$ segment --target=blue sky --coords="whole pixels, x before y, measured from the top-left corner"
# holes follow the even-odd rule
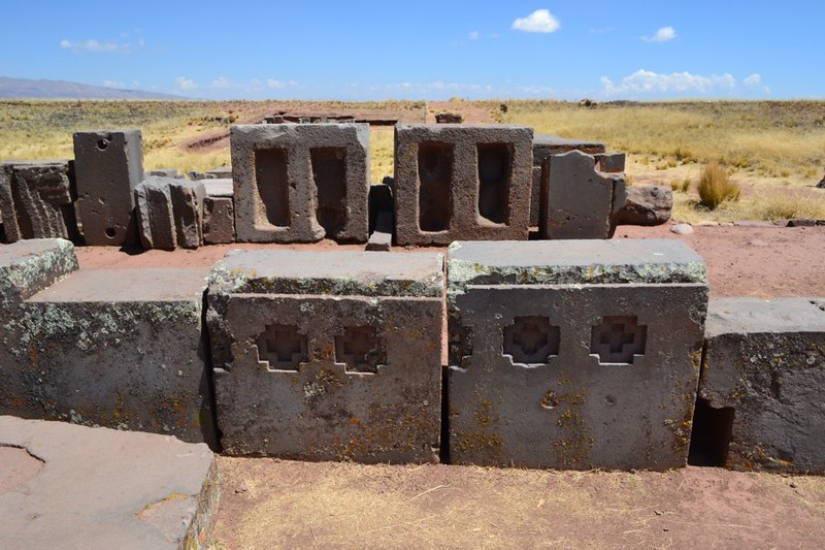
[[[461,98],[641,99],[714,98],[775,99],[825,99],[825,39],[823,33],[825,2],[661,1],[511,1],[485,3],[474,1],[347,1],[189,2],[142,0],[121,2],[4,0],[0,9],[3,31],[0,36],[0,76],[66,80],[111,87],[149,90],[205,99],[436,99]]]

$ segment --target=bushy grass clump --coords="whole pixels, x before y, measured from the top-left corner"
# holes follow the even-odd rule
[[[738,201],[741,193],[740,186],[734,181],[730,177],[726,169],[715,162],[711,162],[704,169],[700,177],[697,189],[699,194],[699,204],[704,207],[710,210],[714,210],[720,205],[725,202],[729,202]]]

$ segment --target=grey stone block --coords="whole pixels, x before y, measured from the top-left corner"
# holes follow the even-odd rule
[[[73,177],[72,162],[67,160],[45,160],[43,161],[14,161],[0,164],[0,209],[4,214],[3,222],[7,242],[14,242],[20,239],[45,238],[78,238],[77,224],[73,204],[73,189],[71,181]]]
[[[213,169],[206,172],[207,179],[232,179],[232,166],[224,166],[217,168]]]
[[[265,124],[231,127],[231,142],[235,205],[236,236],[239,241],[268,242],[314,242],[326,237],[341,242],[366,242],[368,222],[369,158],[369,124],[315,124],[311,125]]]
[[[443,124],[433,125],[399,125],[395,127],[395,177],[394,181],[396,236],[398,245],[445,245],[455,240],[526,240],[528,236],[532,155],[532,128],[516,126],[478,126]]]
[[[163,168],[161,169],[151,170],[146,172],[144,176],[154,176],[181,179],[184,177],[178,169],[170,168]]]
[[[667,469],[686,465],[697,386],[708,291],[702,258],[676,240],[593,241],[454,243],[448,253],[448,312],[449,334],[448,406],[449,453],[451,462],[495,466],[579,469]]]
[[[530,216],[530,226],[535,227],[539,226],[541,203],[541,174],[543,162],[550,156],[576,150],[587,154],[596,155],[604,154],[606,150],[605,143],[583,140],[562,138],[556,135],[542,134],[535,134],[533,140],[533,159]]]
[[[206,191],[206,195],[212,197],[227,197],[232,198],[234,195],[233,180],[230,178],[223,178],[219,179],[215,178],[216,179],[205,179],[201,181]]]
[[[203,232],[202,228],[206,190],[202,181],[189,181],[180,179],[151,176],[139,184],[135,190],[135,200],[137,207],[139,226],[139,234],[142,246],[148,249],[154,248],[172,250],[178,247],[194,249],[203,244]]]
[[[703,429],[711,433],[694,433],[694,437],[715,437],[717,464],[740,470],[766,470],[805,474],[825,473],[825,355],[825,308],[820,300],[800,298],[778,298],[770,301],[754,298],[718,298],[710,300],[696,430]],[[699,425],[699,412],[708,413],[709,422]]]
[[[653,226],[664,224],[670,219],[673,203],[673,194],[671,188],[666,186],[652,186],[632,186],[626,187],[627,198],[625,204],[615,215],[615,223],[619,225],[630,225]]]
[[[203,297],[208,269],[163,269],[80,270],[24,301],[4,328],[2,358],[0,413],[26,418],[70,421],[76,423],[173,435],[185,441],[214,443],[214,432],[201,326]]]
[[[0,246],[0,312],[4,318],[16,316],[16,310],[24,300],[56,283],[78,269],[78,264],[73,245],[70,241],[58,239],[33,239]]]
[[[596,170],[596,161],[594,157],[577,151],[570,152],[546,158],[542,171],[541,216],[539,227],[541,237],[547,239],[605,239],[611,237],[615,228],[615,215],[626,203],[625,179],[623,174],[601,173]]]
[[[139,130],[112,130],[114,131],[75,132],[74,140],[75,168],[79,208],[86,245],[134,245],[138,243],[135,219],[133,191],[143,178],[143,159],[142,138]]]
[[[394,220],[392,212],[384,211],[378,213],[376,226],[368,241],[366,250],[371,251],[379,251],[390,252],[392,243]]]
[[[211,342],[217,409],[224,453],[236,455],[260,454],[301,460],[353,460],[361,462],[427,462],[438,459],[441,401],[441,336],[443,328],[443,268],[441,255],[426,253],[388,255],[365,252],[316,252],[279,250],[235,252],[214,266],[210,278],[207,320]]]
[[[594,155],[598,171],[608,173],[625,173],[626,157],[625,153],[600,153]]]
[[[203,224],[203,240],[205,244],[223,244],[235,242],[234,212],[233,201],[232,197],[207,196],[204,201]]]

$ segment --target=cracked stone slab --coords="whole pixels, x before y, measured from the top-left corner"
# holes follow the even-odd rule
[[[110,548],[142,550],[205,548],[219,500],[219,488],[214,455],[205,444],[188,444],[168,436],[86,427],[57,422],[26,420],[0,415],[0,514],[3,518],[3,527],[0,531],[0,548]],[[38,468],[16,478],[17,483],[4,483],[8,470],[32,460]]]

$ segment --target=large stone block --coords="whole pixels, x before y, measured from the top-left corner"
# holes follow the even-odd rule
[[[436,125],[395,125],[395,204],[396,240],[399,245],[445,245],[455,240],[526,240],[528,236],[533,133],[531,128],[516,126],[474,126],[440,124]]]
[[[190,181],[174,178],[149,176],[135,188],[135,201],[137,205],[139,236],[143,247],[149,249],[153,248],[173,250],[177,247],[194,249],[203,244],[203,232],[202,228],[206,196],[206,190],[202,181]]]
[[[706,333],[706,343],[694,434],[695,441],[691,453],[697,460],[741,470],[769,470],[793,473],[825,474],[825,318],[825,301],[801,298],[780,298],[768,301],[756,298],[717,298],[710,301]]]
[[[539,228],[542,239],[606,239],[611,237],[615,229],[615,218],[626,202],[626,186],[624,174],[604,173],[596,170],[596,158],[575,150],[564,154],[550,156],[545,161],[542,171],[541,216]]]
[[[13,161],[0,164],[0,210],[3,214],[4,230],[7,242],[14,242],[20,239],[47,238],[69,238],[74,239],[78,237],[77,224],[73,202],[73,187],[71,182],[73,175],[72,162],[67,160],[55,160],[51,161]]]
[[[56,420],[173,435],[185,441],[215,443],[206,359],[201,327],[202,307],[208,269],[141,269],[81,270],[26,299],[6,323],[3,332],[0,413],[26,418]]]
[[[545,160],[552,155],[556,155],[575,150],[599,157],[605,154],[606,148],[605,143],[585,140],[569,139],[554,135],[546,134],[535,134],[533,140],[533,158],[530,215],[530,226],[535,227],[539,226],[541,205],[541,178],[542,166]],[[604,155],[608,158],[605,163],[615,167],[620,159],[611,155]],[[602,166],[601,171],[607,172],[612,170],[606,170]],[[622,169],[617,171],[624,172],[624,166]]]
[[[143,178],[143,159],[142,138],[139,130],[116,130],[108,131],[78,132],[74,134],[75,168],[79,210],[85,244],[90,245],[134,245],[138,243],[135,219],[133,191]]]
[[[622,241],[563,241],[551,242],[453,243],[448,253],[448,305],[450,366],[447,377],[449,454],[452,463],[547,468],[666,469],[686,465],[698,379],[707,294],[703,260],[681,242],[668,240]]]
[[[267,242],[312,242],[327,238],[342,242],[366,242],[368,222],[369,158],[369,124],[316,124],[310,125],[266,124],[234,126],[231,130],[231,139],[236,236],[238,241]]]
[[[4,319],[3,325],[7,325],[7,319],[17,315],[17,309],[23,301],[69,275],[79,268],[72,242],[59,239],[33,239],[21,241],[7,245],[0,245],[0,314]]]
[[[443,318],[443,264],[441,255],[428,253],[386,254],[335,251],[323,253],[279,250],[234,252],[215,265],[210,276],[207,320],[212,351],[218,420],[223,452],[236,455],[265,455],[304,460],[353,460],[361,462],[427,462],[438,459],[441,415],[441,366]]]

